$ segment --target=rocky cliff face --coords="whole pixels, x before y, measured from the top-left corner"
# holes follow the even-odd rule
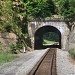
[[[15,44],[17,40],[16,41],[17,38],[15,34],[13,33],[0,33],[0,45],[4,47],[8,47],[12,44]]]
[[[74,48],[75,50],[75,27],[74,30],[70,33],[69,40],[69,49],[70,49]]]

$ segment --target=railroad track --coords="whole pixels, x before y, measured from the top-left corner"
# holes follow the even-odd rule
[[[56,49],[52,48],[48,50],[48,51],[41,59],[35,66],[32,70],[28,75],[56,75]]]

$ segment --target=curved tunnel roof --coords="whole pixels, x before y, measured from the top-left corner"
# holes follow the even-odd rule
[[[50,47],[56,47],[61,48],[61,32],[56,28],[52,26],[44,26],[40,28],[35,32],[34,38],[35,36],[35,43],[34,41],[35,45],[34,48],[36,49],[40,49]],[[59,45],[54,46],[56,45],[54,45],[50,46],[52,45],[44,46],[42,45],[43,37],[44,34],[48,32],[54,32],[58,34],[59,36]]]

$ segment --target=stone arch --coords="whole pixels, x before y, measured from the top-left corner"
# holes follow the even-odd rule
[[[44,25],[46,26],[43,26],[36,30],[35,34],[34,35],[34,49],[40,49],[50,47],[54,47],[61,48],[61,33],[56,27],[48,25]],[[48,32],[54,32],[58,34],[59,36],[59,45],[55,45],[43,46],[42,44],[43,38],[43,34],[47,33]]]
[[[61,22],[35,22],[35,32],[39,29],[44,26],[52,26],[58,29],[61,33],[62,35],[62,30],[60,29],[63,29],[63,33],[65,31],[65,27],[66,27],[65,23]]]

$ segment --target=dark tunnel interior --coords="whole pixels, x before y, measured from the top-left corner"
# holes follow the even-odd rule
[[[56,28],[52,26],[44,26],[40,28],[35,32],[34,39],[34,49],[39,49],[52,48],[60,48],[61,50],[61,32]],[[59,38],[58,43],[59,41],[59,44],[47,45],[43,45],[43,35],[49,32],[53,32],[57,34],[58,34]]]

